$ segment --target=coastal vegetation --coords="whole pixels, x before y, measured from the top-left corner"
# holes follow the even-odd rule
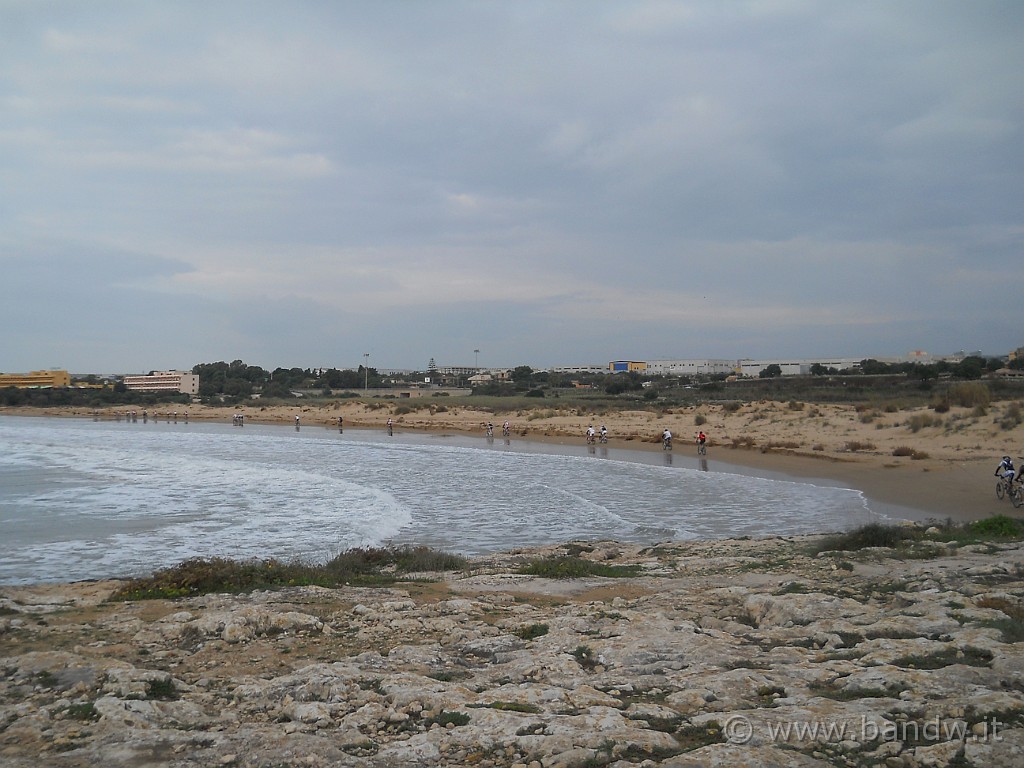
[[[322,564],[275,560],[234,560],[226,558],[194,558],[150,574],[124,581],[108,599],[116,601],[183,598],[212,593],[243,593],[299,586],[384,586],[398,582],[430,579],[426,574],[466,570],[468,562],[464,557],[422,546],[353,548]],[[1024,521],[999,514],[964,524],[948,521],[927,526],[873,523],[815,540],[807,552],[812,556],[828,553],[862,553],[868,550],[876,556],[888,551],[892,556],[918,558],[936,557],[954,547],[991,542],[1024,540]],[[586,558],[587,545],[570,544],[566,551],[527,559],[515,568],[517,574],[555,580],[590,578],[632,578],[643,574],[638,564],[614,564]],[[547,626],[539,623],[516,632],[525,640],[546,634]]]
[[[846,532],[825,537],[813,545],[812,554],[837,551],[848,552],[857,552],[869,549],[889,549],[900,555],[921,556],[930,551],[936,555],[939,550],[920,550],[920,545],[931,543],[953,544],[963,546],[990,541],[1016,541],[1024,539],[1024,521],[1004,515],[995,515],[979,520],[960,523],[950,520],[925,527],[914,525],[889,525],[878,523],[870,523]]]
[[[463,557],[422,546],[356,548],[344,551],[324,564],[313,564],[301,561],[284,562],[276,559],[256,560],[234,560],[226,558],[193,558],[171,567],[158,570],[150,575],[127,580],[111,595],[110,600],[172,599],[210,593],[238,593],[297,586],[336,587],[346,585],[384,585],[423,578],[422,574],[463,569],[467,561]]]

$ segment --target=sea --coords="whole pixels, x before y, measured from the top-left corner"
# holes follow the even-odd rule
[[[861,492],[830,483],[752,472],[714,459],[697,457],[694,447],[679,445],[674,451],[648,451],[606,446],[562,445],[478,435],[329,428],[322,426],[217,423],[164,417],[123,421],[2,415],[0,419],[0,584],[11,585],[137,576],[196,557],[269,558],[323,562],[348,549],[367,546],[424,545],[469,556],[569,541],[615,540],[648,544],[677,540],[808,533],[849,529],[882,518]]]

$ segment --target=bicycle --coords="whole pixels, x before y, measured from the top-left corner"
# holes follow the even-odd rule
[[[672,437],[663,437],[663,450],[672,450]]]
[[[1005,496],[1009,495],[1012,499],[1015,492],[1012,480],[1001,477],[997,482],[995,491],[998,499],[1002,500]],[[1018,483],[1018,488],[1020,487]]]
[[[697,447],[699,455],[706,455],[706,442],[697,441]]]
[[[1010,499],[1014,508],[1020,508],[1024,503],[1024,487],[1018,482],[1010,492]]]

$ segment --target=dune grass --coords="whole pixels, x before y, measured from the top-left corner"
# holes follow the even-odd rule
[[[463,569],[468,562],[463,557],[421,546],[358,548],[345,551],[324,564],[313,564],[299,561],[285,562],[274,559],[241,561],[224,558],[192,558],[172,567],[156,571],[152,575],[129,580],[108,599],[115,601],[187,597],[209,593],[242,593],[256,590],[311,585],[334,587],[346,584],[369,585],[389,584],[415,574]]]
[[[994,540],[1015,540],[1024,539],[1024,522],[1004,515],[995,515],[988,518],[965,523],[937,522],[927,528],[920,526],[886,525],[879,523],[871,523],[843,533],[825,537],[812,548],[812,554],[830,551],[857,551],[870,548],[888,548],[905,552],[922,543],[935,542],[956,542],[962,545]]]

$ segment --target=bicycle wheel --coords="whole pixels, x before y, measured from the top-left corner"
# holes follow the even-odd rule
[[[996,492],[997,498],[1001,500],[1004,498],[1005,490],[1004,486],[1003,481],[998,481],[996,487]]]
[[[1011,493],[1010,497],[1014,508],[1020,508],[1024,503],[1024,489],[1019,484]]]

